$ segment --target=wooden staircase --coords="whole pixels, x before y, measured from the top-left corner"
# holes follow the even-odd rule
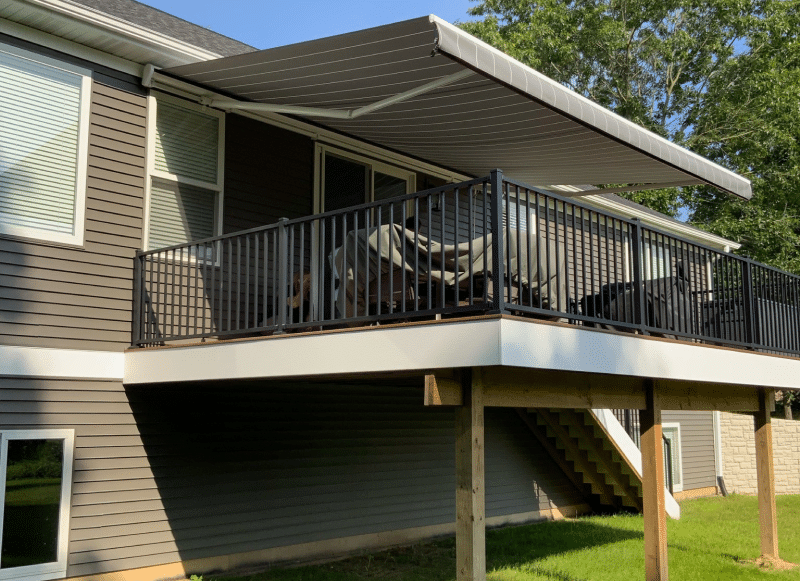
[[[533,434],[571,482],[582,492],[593,510],[600,512],[626,510],[642,512],[642,483],[638,473],[595,417],[590,410],[556,409],[537,408],[533,409],[518,408],[518,413]]]

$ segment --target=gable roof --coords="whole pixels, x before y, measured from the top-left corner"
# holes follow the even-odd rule
[[[286,113],[306,117],[347,134],[472,175],[483,175],[497,166],[512,177],[534,185],[563,184],[633,184],[643,189],[704,183],[745,198],[751,197],[750,181],[671,142],[607,110],[515,60],[434,15],[375,28],[242,55],[165,69],[165,74],[193,82],[239,99],[214,99],[210,104],[227,110],[245,109]]]
[[[255,51],[252,47],[133,0],[1,0],[0,5],[0,31],[71,53],[82,50],[78,45],[91,49],[81,54],[85,59],[98,61],[128,73],[140,75],[142,65],[150,63],[158,67],[174,66]],[[59,44],[61,39],[68,42]]]
[[[222,57],[229,56],[255,51],[254,47],[217,33],[135,0],[67,0],[71,3],[77,4],[119,19],[168,36],[214,53]]]

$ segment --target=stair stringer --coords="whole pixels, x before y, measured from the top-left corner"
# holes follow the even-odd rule
[[[608,438],[617,449],[623,459],[638,478],[640,483],[642,479],[642,464],[641,453],[639,449],[613,414],[610,409],[595,408],[589,411],[597,423],[605,432]],[[676,520],[680,518],[680,506],[665,486],[665,508],[667,515]]]

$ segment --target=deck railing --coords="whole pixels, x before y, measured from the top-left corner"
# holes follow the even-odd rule
[[[639,221],[600,212],[583,203],[507,179],[497,170],[486,177],[349,208],[291,220],[172,247],[136,253],[135,266],[133,345],[142,346],[191,339],[237,337],[482,313],[506,313],[562,320],[573,323],[800,356],[800,277],[642,225]]]

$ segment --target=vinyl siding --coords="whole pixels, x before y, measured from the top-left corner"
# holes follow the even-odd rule
[[[85,241],[83,248],[61,247],[34,241],[6,238],[0,240],[0,344],[121,351],[129,345],[131,320],[132,260],[136,250],[141,246],[144,170],[146,100],[143,96],[127,92],[95,81],[92,88],[86,198]]]
[[[230,114],[226,116],[224,207],[224,234],[275,223],[282,217],[293,218],[311,215],[313,211],[313,141],[307,137],[235,114]]]
[[[713,429],[713,411],[664,411],[662,415],[662,423],[680,423],[681,437],[683,484],[683,491],[699,488],[716,486],[716,476]]]
[[[76,576],[355,535],[449,523],[455,519],[453,410],[424,408],[421,385],[373,385],[228,383],[211,386],[157,386],[125,390],[118,382],[21,379],[5,379],[0,385],[0,429],[60,427],[76,429],[76,442],[68,576]],[[579,495],[540,448],[513,410],[486,410],[487,517],[507,515],[581,503]]]

